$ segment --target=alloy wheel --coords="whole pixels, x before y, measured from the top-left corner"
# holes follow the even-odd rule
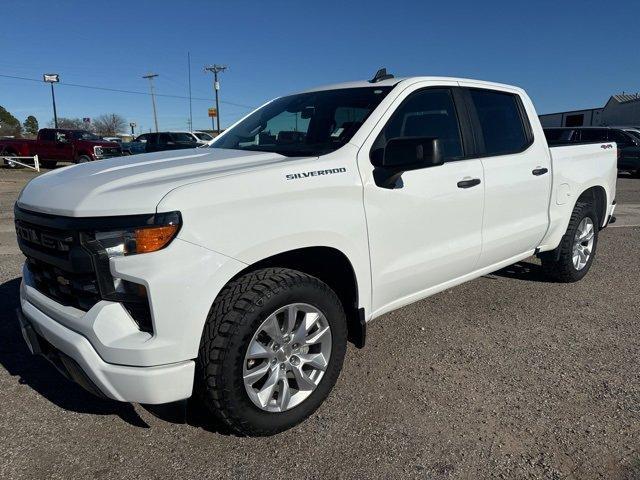
[[[593,220],[589,217],[585,217],[579,224],[575,234],[573,248],[573,264],[576,270],[582,270],[587,264],[591,255],[593,250],[595,230]]]
[[[246,392],[253,403],[262,410],[270,412],[282,412],[295,407],[309,397],[319,384],[329,363],[332,345],[331,329],[327,320],[320,310],[313,306],[301,303],[294,303],[280,308],[270,315],[259,327],[249,343],[243,365],[243,379]]]

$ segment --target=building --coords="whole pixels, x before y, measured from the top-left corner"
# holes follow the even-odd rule
[[[566,127],[589,126],[640,126],[640,94],[627,94],[624,93],[611,96],[604,107],[589,109],[554,113],[541,115],[539,116],[543,127]]]

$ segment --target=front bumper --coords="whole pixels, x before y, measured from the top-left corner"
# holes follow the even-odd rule
[[[112,259],[110,267],[114,277],[127,279],[144,285],[148,291],[153,325],[153,333],[141,331],[121,303],[101,300],[86,312],[70,306],[62,305],[37,290],[28,268],[23,268],[23,279],[20,289],[20,312],[21,324],[26,340],[33,352],[44,355],[65,374],[88,389],[115,400],[152,404],[167,403],[189,398],[192,392],[196,358],[203,327],[213,299],[226,281],[243,268],[243,264],[206,249],[176,238],[168,248],[152,253]],[[89,388],[81,376],[89,380]]]
[[[60,371],[67,377],[79,384],[92,393],[116,400],[149,404],[159,404],[172,402],[190,397],[192,392],[195,364],[192,360],[173,364],[150,367],[136,367],[110,364],[103,361],[85,337],[64,327],[28,303],[17,313],[24,339],[32,353],[44,356]]]

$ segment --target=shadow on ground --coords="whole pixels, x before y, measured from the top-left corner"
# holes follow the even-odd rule
[[[526,281],[552,283],[552,281],[544,273],[541,266],[538,264],[522,261],[506,267],[487,276],[488,278],[495,277],[500,277]]]
[[[129,424],[138,427],[149,428],[148,424],[139,416],[132,404],[99,398],[87,392],[78,385],[67,379],[42,357],[31,355],[23,339],[15,313],[19,305],[19,292],[20,278],[16,278],[0,285],[0,339],[0,365],[4,367],[12,377],[16,377],[20,383],[27,385],[58,407],[71,411],[96,415],[116,415]],[[142,405],[145,409],[158,418],[173,423],[187,423],[214,433],[225,435],[230,433],[226,427],[214,420],[204,407],[197,402],[189,400],[189,402],[161,405]]]
[[[15,311],[19,304],[19,291],[20,279],[16,278],[0,285],[0,336],[2,340],[0,344],[0,363],[13,377],[17,377],[18,381],[29,386],[49,401],[61,408],[75,412],[99,415],[116,415],[129,424],[140,427],[148,428],[147,424],[136,412],[131,404],[101,399],[87,392],[79,386],[63,377],[52,365],[43,358],[31,355],[25,344],[16,318]]]

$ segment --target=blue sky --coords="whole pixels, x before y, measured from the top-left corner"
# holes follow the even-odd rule
[[[193,101],[194,128],[211,128],[206,108],[212,105],[212,78],[201,70],[205,64],[220,63],[231,66],[221,77],[221,99],[238,105],[220,104],[223,127],[242,116],[250,106],[256,106],[273,97],[320,84],[368,78],[382,65],[397,76],[422,75],[463,76],[515,84],[529,90],[539,113],[602,106],[612,93],[640,91],[640,66],[636,52],[640,41],[635,2],[569,1],[364,1],[184,1],[56,1],[3,0],[0,36],[0,74],[40,79],[44,72],[60,73],[62,82],[144,92],[148,92],[148,82],[140,77],[150,70],[160,75],[156,80],[157,94],[187,96],[187,52],[191,52],[193,96],[206,99]],[[59,117],[95,117],[103,113],[117,112],[146,131],[153,125],[150,97],[60,85],[55,89]],[[0,77],[0,103],[21,120],[33,113],[43,126],[52,119],[50,91],[45,84]],[[186,129],[189,112],[187,99],[161,97],[157,99],[160,129]]]

